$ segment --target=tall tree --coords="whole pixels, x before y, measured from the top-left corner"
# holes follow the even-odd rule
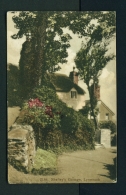
[[[75,33],[75,32],[78,33],[78,31],[76,32],[76,24],[80,25],[80,21],[82,26],[83,32],[87,33],[86,32],[87,28],[86,26],[90,21],[92,19],[87,12],[57,12],[53,11],[53,12],[25,11],[20,11],[22,12],[18,12],[13,16],[13,20],[15,24],[15,28],[17,28],[18,32],[11,37],[15,39],[20,38],[24,35],[25,35],[29,32],[31,33],[32,37],[32,44],[27,43],[24,45],[28,45],[28,48],[31,44],[32,46],[32,51],[34,48],[35,57],[34,64],[36,73],[37,71],[36,77],[37,83],[41,83],[41,78],[43,78],[43,76],[46,70],[53,72],[56,71],[60,69],[59,63],[65,63],[66,61],[66,57],[68,56],[67,49],[70,46],[69,41],[71,38],[69,34],[64,34],[63,29],[65,27],[67,27]],[[19,67],[23,66],[21,65],[22,60],[20,58],[20,62]],[[21,72],[21,74],[24,69],[23,67]],[[22,50],[23,50],[24,46],[23,46]],[[29,51],[29,55],[30,57],[30,53]],[[23,65],[24,68],[24,63]]]
[[[31,45],[34,50],[33,54],[37,54],[34,56],[33,63],[35,68],[36,74],[36,84],[40,84],[43,77],[44,79],[44,75],[47,70],[52,72],[56,71],[60,69],[59,63],[66,63],[66,57],[68,56],[67,49],[70,45],[69,40],[70,42],[71,36],[68,34],[64,34],[63,28],[67,28],[66,27],[74,33],[78,34],[80,38],[84,36],[90,38],[97,33],[98,25],[102,26],[103,31],[102,32],[102,37],[108,37],[112,36],[115,30],[114,22],[115,16],[115,12],[94,12],[90,11],[80,12],[73,11],[67,12],[56,12],[54,11],[50,12],[28,11],[23,11],[15,13],[13,19],[15,26],[18,30],[17,34],[13,34],[12,38],[16,39],[21,37],[29,32],[31,33],[31,39],[32,43]],[[23,67],[26,65],[24,63]],[[30,57],[30,51],[29,54]]]
[[[102,71],[102,69],[106,66],[108,62],[114,58],[114,55],[112,54],[107,54],[108,49],[107,47],[109,43],[104,40],[104,42],[91,38],[85,45],[83,44],[81,48],[77,54],[76,55],[75,62],[76,66],[79,71],[80,77],[86,84],[88,89],[89,95],[90,100],[91,112],[94,118],[95,127],[97,130],[97,123],[95,111],[95,108],[97,104],[97,99],[94,92],[95,88],[93,87],[98,86],[99,80],[99,76],[101,75]]]
[[[36,72],[36,85],[41,84],[41,79],[44,78],[44,75],[46,71],[53,72],[59,69],[58,63],[62,63],[66,62],[66,57],[68,56],[67,52],[67,48],[70,46],[69,41],[71,37],[68,33],[64,34],[62,28],[62,27],[66,25],[63,19],[63,14],[61,11],[60,13],[56,12],[19,12],[17,16],[17,14],[13,16],[13,20],[16,25],[14,26],[18,29],[19,29],[18,33],[11,37],[15,39],[20,38],[24,35],[31,34],[31,38],[26,41],[22,48],[22,53],[26,53],[27,52],[23,52],[24,48],[24,45],[27,45],[29,55],[32,50],[34,50],[35,55],[33,61],[35,68],[34,68]],[[25,64],[19,63],[19,67],[23,66],[24,68]],[[30,52],[30,46],[32,47]],[[28,55],[25,57],[28,58]],[[24,63],[26,62],[23,59]],[[32,42],[32,44],[30,43],[28,42]],[[20,58],[20,62],[22,61]]]
[[[88,37],[86,44],[83,44],[80,50],[77,54],[75,60],[76,65],[79,71],[81,79],[86,83],[89,92],[91,111],[94,118],[95,127],[97,130],[97,122],[96,117],[95,110],[94,110],[97,104],[97,100],[94,93],[94,87],[98,85],[99,79],[100,73],[101,75],[102,70],[106,65],[108,62],[114,58],[114,54],[108,55],[107,54],[108,49],[107,47],[109,43],[110,40],[115,36],[116,24],[115,16],[115,12],[111,12],[105,11],[107,12],[90,12],[90,16],[94,19],[89,22],[86,33],[87,33],[87,39]],[[84,32],[82,30],[78,32],[81,36],[86,36]]]

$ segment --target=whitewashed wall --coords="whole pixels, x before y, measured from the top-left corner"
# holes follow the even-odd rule
[[[71,107],[76,110],[78,110],[82,108],[84,105],[85,107],[85,96],[83,95],[81,95],[77,93],[77,97],[78,98],[71,98],[71,91],[76,91],[77,92],[76,89],[72,88],[74,89],[72,89],[68,92],[67,93],[65,92],[57,92],[58,97],[70,107]]]

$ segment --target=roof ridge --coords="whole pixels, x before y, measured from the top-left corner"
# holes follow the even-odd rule
[[[101,101],[104,105],[105,106],[110,110],[108,111],[112,112],[115,116],[115,113],[105,104],[102,100],[98,100]]]

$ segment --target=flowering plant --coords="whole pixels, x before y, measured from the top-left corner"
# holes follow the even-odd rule
[[[38,98],[32,99],[31,98],[28,100],[28,104],[29,108],[36,107],[43,107],[44,105],[45,104],[41,102]]]
[[[25,116],[24,121],[25,122],[32,125],[36,124],[40,124],[43,128],[56,128],[60,126],[60,114],[59,112],[55,112],[54,114],[52,106],[48,105],[44,105],[46,104],[43,102],[38,98],[33,98],[35,99],[30,98],[23,108],[27,111]]]
[[[30,98],[28,101],[28,107],[31,108],[42,108],[44,110],[45,114],[49,115],[51,118],[54,116],[52,112],[52,106],[47,106],[37,98],[33,99]]]

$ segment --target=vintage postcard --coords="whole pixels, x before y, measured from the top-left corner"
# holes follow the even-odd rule
[[[116,15],[115,11],[52,11],[11,11],[7,13],[7,89],[8,123],[8,182],[11,184],[18,184],[27,183],[32,184],[36,183],[40,184],[45,183],[117,183],[117,123],[116,118],[117,114],[116,107]]]

